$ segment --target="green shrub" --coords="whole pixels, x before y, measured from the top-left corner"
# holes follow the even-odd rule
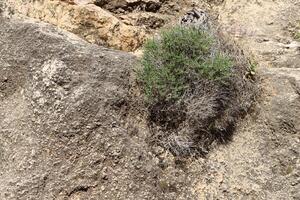
[[[140,80],[147,98],[151,102],[177,100],[184,94],[187,89],[191,89],[198,80],[203,79],[207,79],[218,82],[224,81],[230,74],[232,65],[230,59],[217,50],[217,45],[215,40],[209,33],[193,28],[175,27],[168,30],[162,31],[159,39],[151,39],[147,41],[144,47],[144,54],[141,61],[142,67],[138,74]]]
[[[299,41],[300,41],[300,29],[299,32],[295,33],[295,39]]]
[[[299,19],[296,23],[295,28],[294,26],[295,30],[293,32],[294,39],[298,41],[300,41],[300,23]]]

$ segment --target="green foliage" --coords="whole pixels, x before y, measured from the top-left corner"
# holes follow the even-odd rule
[[[299,32],[295,33],[295,39],[299,41],[300,41],[300,29]]]
[[[144,91],[149,101],[161,101],[178,100],[183,95],[185,91],[193,86],[199,79],[207,79],[215,81],[222,81],[230,75],[232,65],[230,59],[217,50],[216,47],[214,38],[206,32],[192,28],[175,27],[169,30],[162,31],[160,39],[151,39],[147,41],[144,47],[144,55],[141,62],[143,68],[139,71],[139,78],[143,85]]]
[[[256,60],[254,58],[250,58],[249,61],[249,71],[247,73],[247,77],[252,78],[253,78],[254,74],[255,75],[258,64]]]
[[[300,21],[297,21],[295,28],[295,30],[294,34],[293,34],[295,39],[299,41],[300,41]]]

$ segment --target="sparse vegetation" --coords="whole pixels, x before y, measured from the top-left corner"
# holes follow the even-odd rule
[[[139,77],[143,85],[144,91],[148,100],[152,102],[163,101],[177,101],[188,90],[195,87],[195,83],[199,81],[199,79],[207,79],[215,81],[224,81],[224,79],[230,75],[232,65],[230,59],[215,48],[215,44],[216,42],[212,36],[206,32],[193,28],[175,27],[171,29],[163,31],[160,39],[151,39],[145,44],[144,55],[142,62],[143,69],[139,72]]]
[[[295,40],[300,41],[300,21],[298,20],[294,26],[293,24],[293,28],[294,30],[292,32],[293,36]]]
[[[175,155],[184,156],[195,154],[205,154],[213,141],[218,141],[223,142],[229,139],[234,129],[236,120],[246,112],[251,104],[254,93],[254,88],[252,82],[255,64],[244,58],[243,53],[231,43],[224,42],[221,35],[210,30],[201,30],[190,27],[176,27],[162,31],[160,37],[148,40],[144,47],[144,54],[141,60],[141,67],[138,73],[138,78],[143,92],[146,98],[146,103],[148,110],[149,121],[155,135],[151,136],[150,140],[153,144],[162,146],[167,149]]]
[[[300,29],[299,31],[295,33],[295,39],[299,41],[300,41]]]

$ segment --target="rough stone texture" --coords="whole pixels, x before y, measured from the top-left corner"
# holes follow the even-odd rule
[[[109,140],[118,142],[125,141],[124,136],[121,140],[120,135],[126,134],[126,130],[122,129],[116,118],[117,111],[112,108],[114,104],[126,96],[127,87],[126,82],[128,66],[132,66],[133,58],[129,55],[90,45],[75,37],[55,30],[54,28],[44,24],[37,25],[29,22],[21,23],[1,19],[0,39],[1,47],[0,59],[1,67],[0,71],[1,77],[1,114],[0,119],[1,167],[1,199],[61,199],[66,198],[73,199],[81,193],[86,193],[99,186],[100,182],[110,180],[113,184],[114,173],[129,173],[125,171],[115,172],[103,166],[107,156],[120,157],[122,145],[118,147],[110,147]],[[102,196],[106,195],[106,191],[102,191]],[[116,196],[117,192],[110,195]]]
[[[111,13],[93,4],[86,4],[82,3],[77,4],[65,1],[54,0],[54,1],[47,0],[43,1],[28,1],[14,0],[12,1],[8,0],[7,5],[14,11],[26,15],[30,17],[42,20],[74,33],[80,36],[90,42],[115,48],[127,51],[132,51],[141,46],[146,37],[145,29],[133,26],[129,26],[125,24]]]
[[[201,10],[194,9],[188,12],[182,17],[181,16],[180,22],[179,20],[180,25],[185,26],[192,26],[199,29],[208,29],[209,25],[209,19],[208,15],[205,11]]]
[[[175,16],[179,11],[177,2],[157,0],[117,0],[111,1],[103,0],[99,1],[95,0],[46,0],[40,1],[31,0],[27,1],[19,0],[6,0],[6,4],[10,12],[24,15],[44,21],[76,34],[92,43],[103,45],[126,51],[134,51],[140,47],[148,36],[157,29],[163,26]]]
[[[286,199],[300,199],[300,179],[299,145],[300,121],[299,95],[300,91],[299,50],[297,45],[286,28],[289,22],[299,19],[300,1],[252,0],[228,0],[217,8],[220,22],[228,33],[236,39],[244,49],[252,53],[259,62],[258,69],[263,93],[253,111],[238,127],[231,142],[210,152],[206,159],[175,159],[171,154],[158,147],[150,148],[146,141],[148,129],[137,114],[131,124],[125,123],[123,112],[128,94],[128,78],[129,68],[135,60],[130,54],[115,51],[89,44],[73,35],[44,24],[29,21],[0,19],[0,185],[0,199],[165,199]]]
[[[76,34],[90,42],[126,51],[134,51],[141,47],[147,37],[149,37],[160,28],[173,23],[177,23],[178,18],[181,14],[186,12],[194,3],[187,0],[101,0],[26,0],[7,0],[5,3],[10,14],[21,14],[44,21]]]
[[[188,187],[193,183],[192,178],[179,161],[176,166],[174,156],[160,148],[151,149],[146,142],[148,132],[146,127],[136,115],[131,123],[126,123],[126,109],[129,85],[129,72],[134,65],[135,58],[129,54],[111,50],[87,43],[73,35],[59,30],[49,25],[28,21],[0,18],[0,111],[0,199],[127,199],[194,199],[193,187]]]
[[[135,10],[140,10],[152,12],[155,12],[160,9],[161,6],[163,1],[159,0],[110,0],[112,1],[104,0],[96,0],[95,3],[95,4],[104,8],[112,12],[117,13],[122,13],[131,12]]]
[[[240,44],[243,49],[253,55],[258,63],[257,72],[261,78],[262,95],[259,99],[253,113],[242,123],[236,132],[231,143],[212,151],[208,157],[206,174],[198,184],[198,191],[202,199],[294,199],[300,199],[300,151],[300,98],[299,94],[300,78],[300,53],[299,44],[286,29],[291,23],[300,19],[300,0],[275,1],[271,0],[258,1],[238,0],[228,0],[219,7],[215,8],[219,14],[219,23],[224,27],[223,31],[229,34]]]

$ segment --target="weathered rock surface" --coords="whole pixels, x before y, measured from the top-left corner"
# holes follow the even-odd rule
[[[226,31],[239,41],[241,46],[253,54],[259,62],[258,69],[263,92],[254,111],[238,127],[231,142],[210,152],[206,159],[183,160],[175,158],[169,153],[158,147],[150,148],[145,140],[149,131],[138,116],[130,123],[125,123],[124,113],[129,84],[128,75],[135,58],[129,54],[111,50],[87,43],[75,36],[57,29],[49,25],[29,21],[0,19],[0,185],[0,199],[164,199],[300,199],[300,164],[299,160],[300,138],[300,99],[299,48],[286,29],[289,22],[299,18],[300,2],[291,0],[285,1],[268,0],[264,1],[228,0],[218,8],[219,18]]]
[[[1,107],[0,124],[0,150],[1,186],[0,199],[74,199],[82,193],[88,193],[98,187],[98,191],[103,198],[109,193],[105,188],[100,191],[100,183],[109,181],[113,185],[115,177],[127,178],[121,174],[131,175],[126,170],[116,171],[112,170],[113,163],[108,164],[108,168],[103,166],[110,156],[121,159],[126,138],[120,136],[128,133],[121,126],[117,116],[118,110],[113,107],[126,96],[128,71],[134,60],[132,56],[120,52],[116,52],[87,43],[74,36],[58,31],[46,24],[35,24],[31,22],[25,22],[7,21],[1,18],[0,39],[0,61],[1,65],[0,94]],[[120,142],[121,146],[111,146],[111,141]],[[114,199],[119,192],[109,194],[110,199]],[[130,186],[124,183],[125,188]]]
[[[52,1],[48,0],[44,1],[26,1],[26,2],[18,0],[19,1],[8,1],[7,4],[13,11],[26,15],[30,17],[42,20],[74,33],[92,43],[109,46],[115,48],[128,51],[132,51],[141,46],[146,37],[146,31],[142,28],[132,26],[128,26],[111,13],[93,4],[80,2],[78,4],[67,1]]]
[[[47,0],[39,1],[31,0],[27,1],[17,0],[9,0],[5,2],[8,8],[11,13],[17,13],[44,21],[76,34],[92,43],[103,45],[126,51],[133,51],[140,47],[148,36],[158,28],[164,26],[166,22],[170,20],[170,15],[175,15],[179,11],[176,7],[176,2],[157,0],[123,0],[109,1],[103,0],[99,1],[95,0]]]
[[[87,43],[73,35],[59,30],[47,24],[40,24],[35,22],[0,18],[0,125],[0,199],[127,199],[194,199],[193,187],[188,187],[193,183],[192,178],[180,163],[176,166],[174,157],[162,149],[151,150],[146,141],[148,132],[137,117],[130,123],[126,125],[126,119],[124,115],[126,109],[129,85],[129,72],[134,64],[135,58],[129,54],[111,50]]]
[[[205,11],[201,10],[194,9],[188,12],[182,17],[181,16],[180,22],[179,20],[180,25],[185,26],[191,26],[195,27],[199,29],[208,29],[209,27],[209,19],[208,15]]]
[[[258,62],[257,71],[262,80],[261,82],[262,94],[254,111],[245,122],[241,123],[240,127],[236,132],[231,143],[211,152],[208,157],[207,168],[207,176],[203,176],[198,186],[199,195],[204,199],[300,199],[300,193],[300,112],[300,98],[299,94],[300,84],[300,52],[299,46],[287,29],[290,24],[300,18],[300,0],[275,1],[271,0],[258,1],[238,0],[227,0],[224,4],[216,8],[219,15],[219,22],[224,27],[224,31],[230,34],[241,46],[245,50],[252,54]]]

